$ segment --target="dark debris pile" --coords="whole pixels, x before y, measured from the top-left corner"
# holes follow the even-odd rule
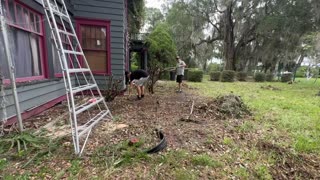
[[[240,96],[239,96],[231,94],[230,95],[222,96],[219,97],[206,103],[200,104],[202,105],[197,106],[198,111],[207,115],[212,116],[217,116],[220,118],[230,118],[228,117],[237,118],[242,118],[246,116],[251,115],[249,108],[245,105]]]

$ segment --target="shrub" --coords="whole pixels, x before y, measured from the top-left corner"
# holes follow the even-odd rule
[[[107,88],[106,89],[102,91],[102,95],[105,97],[105,101],[109,102],[114,100],[115,98],[123,93],[122,89],[122,85],[123,81],[121,78],[117,79],[116,80],[112,74],[108,79],[106,79]]]
[[[291,81],[293,76],[292,73],[285,73],[281,75],[281,82],[287,82]]]
[[[164,71],[161,75],[160,79],[163,80],[170,80],[170,72],[168,71]]]
[[[215,63],[211,63],[208,65],[207,72],[215,72],[220,71],[220,66],[221,68],[220,64]]]
[[[185,69],[184,74],[184,80],[188,80],[188,78],[189,70],[187,69]]]
[[[274,80],[274,74],[270,73],[266,75],[266,81],[269,82],[273,82]]]
[[[210,80],[213,81],[219,81],[220,80],[221,72],[219,71],[213,71],[215,72],[210,72]]]
[[[240,81],[246,81],[247,77],[247,73],[245,72],[238,72],[237,75],[237,79]]]
[[[226,70],[222,72],[221,77],[221,82],[234,82],[236,74],[235,71],[227,70]]]
[[[305,66],[301,66],[303,67],[299,67],[296,72],[296,77],[305,77],[305,75],[307,71],[307,67]]]
[[[195,82],[201,82],[203,77],[203,71],[199,70],[189,70],[188,73],[188,81]]]
[[[254,77],[254,80],[257,82],[264,82],[266,80],[266,76],[265,73],[261,72],[257,72]]]

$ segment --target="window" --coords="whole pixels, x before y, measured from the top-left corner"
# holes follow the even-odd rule
[[[53,35],[51,37],[52,49],[53,61],[54,73],[56,77],[61,77],[62,75],[62,69],[60,63],[58,52],[54,42]],[[60,33],[62,40],[63,45],[65,49],[71,49],[71,46],[69,41],[67,35]],[[63,30],[63,26],[59,24],[58,27],[59,29]],[[71,57],[69,55],[69,62],[71,61]],[[66,30],[69,32],[71,32],[71,30],[69,29]],[[70,38],[70,41],[72,41],[72,37],[68,37]],[[70,63],[69,64],[70,66]]]
[[[44,59],[43,52],[44,48],[43,29],[42,30],[43,21],[42,16],[38,13],[17,2],[12,0],[8,0],[3,4],[4,6],[6,18],[9,26],[8,31],[8,36],[12,59],[15,66],[15,74],[18,81],[23,81],[37,79],[44,79]],[[7,80],[9,78],[9,74],[6,62],[4,56],[4,50],[0,50],[1,64],[2,69],[2,73]],[[2,48],[3,39],[0,39]]]
[[[77,19],[77,25],[78,35],[80,39],[80,42],[91,70],[95,73],[100,73],[109,74],[110,72],[110,21],[92,20]]]

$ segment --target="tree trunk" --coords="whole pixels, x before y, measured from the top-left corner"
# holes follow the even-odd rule
[[[304,55],[302,52],[298,60],[298,61],[295,66],[293,70],[293,81],[295,81],[297,69],[301,66],[302,61],[303,61],[305,56]]]
[[[248,73],[249,67],[250,63],[251,65],[250,61],[252,60],[248,59],[246,62],[245,66],[243,70],[243,72],[244,72]]]
[[[206,60],[203,64],[203,71],[206,72],[207,70],[207,62]]]
[[[236,61],[235,60],[235,53],[236,51],[234,39],[234,26],[232,18],[232,3],[230,3],[224,13],[224,36],[224,42],[223,40],[224,50],[223,55],[225,63],[224,70],[236,70],[235,65]]]

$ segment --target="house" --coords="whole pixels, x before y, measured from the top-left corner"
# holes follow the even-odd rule
[[[17,88],[23,120],[43,111],[66,99],[65,92],[65,88],[61,73],[61,69],[55,46],[50,33],[50,28],[47,20],[40,0],[0,0],[3,4],[3,10],[9,26],[9,41],[16,72]],[[128,70],[129,65],[129,61],[127,17],[127,0],[65,0],[65,2],[81,43],[89,64],[101,89],[106,88],[105,76],[113,75],[119,78],[123,78],[125,70]],[[6,109],[9,124],[16,121],[14,103],[11,88],[9,85],[5,88]],[[4,53],[3,37],[0,36],[0,70],[5,79],[5,83],[9,84],[9,75]],[[64,39],[63,43],[68,47],[68,42]],[[0,116],[0,121],[4,118]]]

